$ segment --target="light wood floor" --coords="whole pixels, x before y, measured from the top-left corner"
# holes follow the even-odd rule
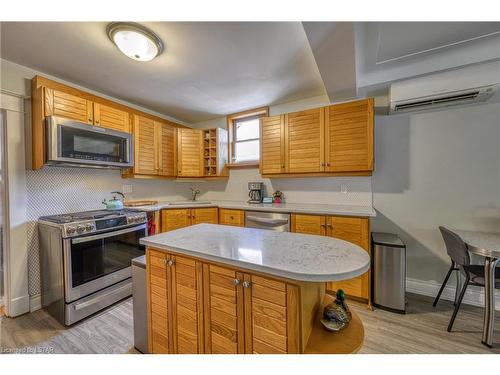
[[[453,307],[452,303],[442,300],[436,309],[432,308],[432,298],[408,294],[407,315],[395,314],[381,310],[369,311],[362,305],[350,301],[351,308],[357,312],[365,326],[365,341],[360,353],[500,353],[500,336],[495,336],[498,343],[493,350],[481,345],[482,312],[480,308],[463,305],[455,323],[454,332],[448,333],[446,329]],[[99,314],[89,318],[69,328],[63,327],[42,310],[13,319],[2,317],[0,324],[0,353],[15,349],[30,352],[42,351],[58,353],[137,353],[133,346],[132,300],[128,299]],[[500,316],[495,325],[500,328]]]

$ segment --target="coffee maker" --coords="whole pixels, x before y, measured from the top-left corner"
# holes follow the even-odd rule
[[[263,192],[263,183],[261,182],[250,182],[248,183],[249,193],[249,197],[250,199],[246,202],[257,204],[262,202]]]

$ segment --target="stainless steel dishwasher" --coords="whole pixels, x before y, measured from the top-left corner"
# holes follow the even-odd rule
[[[265,229],[276,231],[286,232],[290,232],[290,214],[286,213],[263,212],[259,211],[245,211],[245,227]]]

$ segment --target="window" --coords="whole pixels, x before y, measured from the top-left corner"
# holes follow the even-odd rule
[[[260,157],[260,117],[267,116],[268,114],[268,109],[266,107],[235,114],[228,116],[228,125],[230,137],[230,148],[231,164],[246,164],[258,162]]]

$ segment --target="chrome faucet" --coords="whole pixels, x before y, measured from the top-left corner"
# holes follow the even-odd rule
[[[196,201],[198,194],[200,194],[200,190],[195,189],[191,188],[190,188],[191,190],[192,196],[191,200],[193,201]]]

